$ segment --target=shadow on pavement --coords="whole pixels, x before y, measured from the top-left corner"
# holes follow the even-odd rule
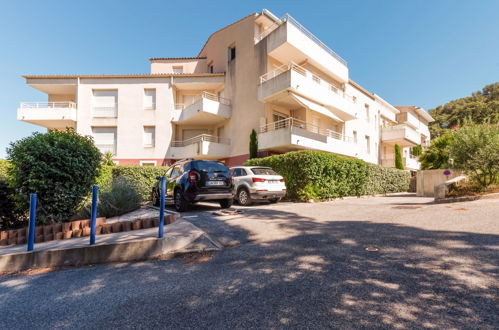
[[[210,222],[214,230],[246,244],[224,250],[203,262],[186,264],[182,259],[174,260],[102,266],[27,277],[10,278],[0,281],[0,298],[5,311],[0,322],[0,328],[48,327],[95,328],[115,327],[206,328],[408,328],[456,328],[493,329],[499,325],[498,309],[498,261],[499,236],[447,231],[434,231],[387,223],[374,223],[367,221],[338,221],[322,222],[289,212],[255,208],[247,211],[245,220],[269,224],[269,239],[260,239],[250,226],[235,221],[204,217],[193,218],[193,222],[202,228],[202,221]],[[272,238],[272,230],[279,230],[279,236]],[[210,207],[203,203],[202,210],[211,211]],[[28,302],[37,308],[26,307]]]

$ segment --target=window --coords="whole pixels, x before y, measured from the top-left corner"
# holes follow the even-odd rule
[[[213,73],[214,71],[213,61],[212,63],[211,61],[208,65],[208,73]]]
[[[234,172],[233,176],[236,177],[244,176],[246,175],[246,171],[244,169],[240,168],[236,168],[234,171]]]
[[[155,126],[144,126],[143,139],[144,148],[145,147],[154,147],[155,143]]]
[[[145,89],[144,92],[144,109],[149,110],[154,110],[156,107],[156,89]]]
[[[176,165],[172,170],[171,173],[171,177],[174,178],[182,174],[182,169],[180,165]]]
[[[183,66],[173,66],[173,73],[176,74],[182,74],[183,72]]]
[[[93,117],[117,117],[117,110],[118,90],[93,90],[92,109]]]
[[[140,165],[143,166],[155,166],[157,165],[157,161],[152,161],[146,160],[148,161],[140,161]]]
[[[114,156],[116,153],[116,145],[117,127],[92,127],[92,133],[96,147],[104,154],[110,151]]]
[[[355,144],[359,143],[358,142],[357,137],[357,131],[353,131],[353,139]]]
[[[370,120],[370,112],[369,105],[367,104],[365,104],[365,110],[366,120],[369,124]]]
[[[371,153],[370,142],[370,137],[366,135],[365,137],[366,145],[366,150],[367,154],[370,154]]]
[[[252,168],[251,171],[256,175],[278,175],[273,169],[269,168]]]
[[[352,96],[352,99],[353,103],[356,103],[357,99],[356,96]]]
[[[377,115],[375,115],[374,118],[374,123],[376,127],[377,119]]]
[[[233,61],[236,57],[236,50],[235,46],[230,46],[228,49],[228,60],[229,62]]]

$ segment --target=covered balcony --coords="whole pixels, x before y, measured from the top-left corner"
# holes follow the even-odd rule
[[[180,103],[175,104],[172,121],[184,125],[215,125],[231,117],[231,110],[230,101],[215,94],[203,92],[197,101],[191,104],[187,105]]]
[[[342,90],[323,80],[309,71],[294,63],[290,62],[275,69],[261,76],[258,95],[260,101],[277,103],[285,101],[289,94],[302,96],[316,103],[321,107],[327,109],[329,116],[342,121],[351,120],[356,118],[352,104],[349,99],[345,96]]]
[[[339,81],[344,83],[348,82],[349,77],[347,64],[345,60],[338,55],[303,26],[288,14],[256,36],[255,42],[266,42],[266,48],[269,55],[283,63],[292,62],[300,63],[307,61],[314,66],[334,77]]]
[[[167,158],[180,159],[188,158],[203,159],[217,159],[229,157],[230,147],[230,140],[207,134],[202,134],[189,139],[181,141],[172,141],[167,153]]]
[[[318,127],[312,124],[293,118],[288,118],[264,125],[259,128],[258,141],[260,150],[271,150],[281,152],[296,150],[308,149],[326,151],[347,156],[354,157],[358,154],[357,146],[353,143],[352,139],[332,130]]]
[[[77,117],[77,105],[73,102],[68,101],[66,102],[22,102],[17,110],[17,119],[23,121],[51,129],[64,129],[67,127],[75,128]]]
[[[421,134],[419,133],[413,128],[405,124],[401,124],[393,126],[383,127],[381,131],[381,139],[383,143],[392,144],[392,145],[397,144],[401,147],[410,147],[418,145],[421,143]]]

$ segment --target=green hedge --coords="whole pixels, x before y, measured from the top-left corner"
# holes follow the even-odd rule
[[[312,151],[297,151],[263,158],[251,159],[246,161],[245,165],[256,166],[266,166],[271,167],[286,179],[287,195],[290,199],[299,200],[306,200],[310,199],[319,200],[349,196],[355,196],[406,191],[409,189],[410,173],[405,171],[383,167],[357,159],[352,159],[324,152]]]
[[[156,181],[156,177],[164,175],[168,167],[158,166],[113,166],[111,170],[112,172],[112,178],[115,179],[119,177],[123,177],[128,180],[140,194],[143,201],[151,200],[151,193],[153,185]]]
[[[8,175],[7,171],[10,166],[10,162],[8,160],[0,159],[0,179],[6,179]]]

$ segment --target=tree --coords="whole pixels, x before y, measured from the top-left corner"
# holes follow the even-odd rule
[[[115,164],[112,159],[113,157],[113,153],[108,151],[102,155],[102,166],[114,166]]]
[[[431,134],[433,138],[440,136],[453,127],[462,124],[468,118],[478,124],[487,122],[494,123],[499,123],[499,82],[485,86],[482,91],[474,92],[471,96],[451,101],[442,106],[439,106],[434,109],[429,110],[430,115],[436,120],[429,125]]]
[[[458,169],[462,169],[469,175],[470,179],[483,188],[485,188],[492,184],[497,183],[499,178],[499,124],[478,124],[467,122],[452,133],[453,137],[452,142],[448,145],[449,155],[453,161],[453,166]]]
[[[255,130],[253,129],[250,135],[249,150],[249,157],[250,159],[259,157],[258,156],[258,145],[257,134]]]
[[[68,219],[75,213],[75,209],[90,192],[92,184],[94,184],[100,168],[101,154],[95,146],[91,137],[78,135],[74,130],[69,129],[65,131],[50,131],[44,134],[36,133],[29,137],[11,143],[7,151],[8,158],[11,162],[9,173],[12,184],[19,192],[23,199],[19,204],[22,209],[28,209],[28,199],[30,193],[38,193],[39,207],[38,213],[42,222],[60,222]]]
[[[416,145],[418,146],[413,147],[410,149],[411,155],[415,156],[416,157],[420,156],[422,153],[423,152],[422,147],[421,145]]]
[[[395,167],[402,170],[404,169],[401,152],[400,148],[398,144],[395,144]]]
[[[448,131],[447,133],[436,138],[431,140],[429,148],[423,152],[419,158],[421,165],[421,170],[436,169],[444,169],[449,168],[449,153],[447,149],[453,138],[452,134]]]

